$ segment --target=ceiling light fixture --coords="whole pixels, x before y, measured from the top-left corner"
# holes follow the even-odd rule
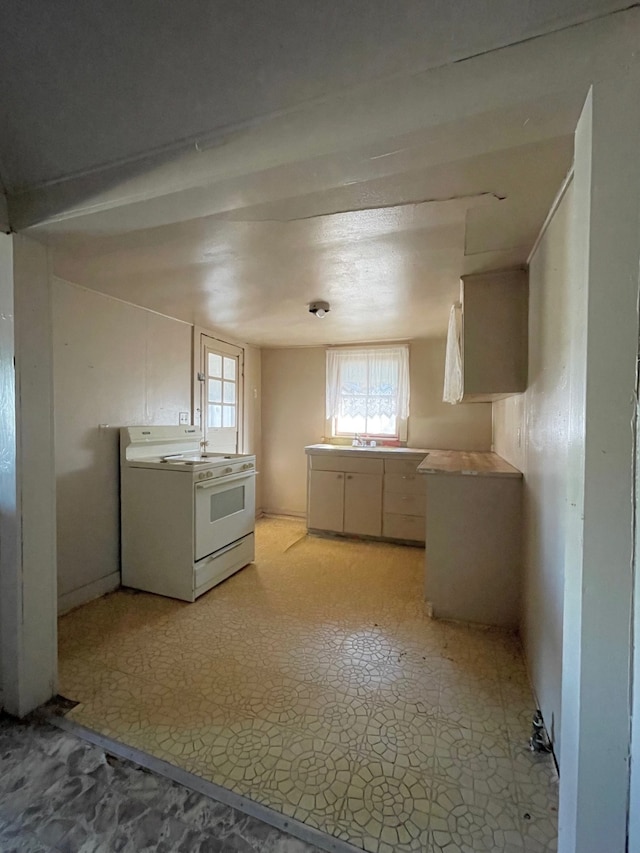
[[[321,318],[325,317],[330,310],[330,306],[328,302],[322,301],[317,301],[309,304],[308,311],[316,316],[316,317]]]

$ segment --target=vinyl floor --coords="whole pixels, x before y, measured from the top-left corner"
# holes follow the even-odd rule
[[[80,703],[68,716],[85,726],[147,752],[373,853],[547,853],[556,849],[557,779],[552,757],[530,753],[527,745],[534,705],[519,642],[509,633],[431,620],[425,612],[422,597],[424,551],[399,545],[308,537],[302,522],[265,518],[256,525],[257,561],[191,604],[122,589],[63,616],[59,624],[60,693]]]

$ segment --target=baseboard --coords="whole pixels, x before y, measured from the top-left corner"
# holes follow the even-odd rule
[[[120,586],[121,580],[119,571],[118,571],[62,595],[58,596],[58,615],[62,615],[77,607],[116,589]]]
[[[306,519],[306,511],[295,511],[284,509],[264,509],[262,512],[263,517],[274,518]]]

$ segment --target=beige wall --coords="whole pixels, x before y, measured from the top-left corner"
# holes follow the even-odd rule
[[[268,512],[297,515],[303,515],[306,510],[306,465],[304,446],[322,441],[325,429],[325,348],[262,349],[262,383],[263,393],[262,418],[263,472],[262,496],[264,510]]]
[[[567,458],[571,401],[570,352],[571,223],[573,188],[569,186],[530,262],[529,350],[529,376],[527,393],[494,404],[494,447],[498,453],[525,473],[525,518],[523,638],[535,691],[555,744],[556,756],[560,755],[560,738],[565,548],[566,540],[565,513],[568,476]]]
[[[58,562],[58,599],[61,612],[119,586],[119,426],[134,424],[179,424],[179,412],[191,412],[193,326],[57,279],[53,281],[54,373],[55,398]],[[255,453],[260,471],[261,453],[261,351],[254,347],[238,344],[244,348],[245,396],[243,414],[243,452]],[[261,475],[256,484],[257,510],[261,505]]]
[[[304,446],[322,441],[325,433],[325,349],[321,347],[303,348],[263,349],[262,354],[262,382],[264,393],[262,413],[263,465],[263,507],[266,512],[301,515],[306,513],[306,462]],[[441,402],[444,371],[445,340],[437,339],[412,341],[410,352],[411,409],[409,421],[408,442],[411,446],[450,449],[489,450],[491,442],[491,404],[467,404],[452,406]]]
[[[58,594],[60,610],[67,609],[119,585],[119,426],[130,424],[177,424],[179,411],[191,411],[191,366],[192,326],[54,279],[53,290],[55,449],[58,512]]]
[[[444,449],[489,450],[491,446],[491,403],[477,403],[453,405],[442,402],[446,339],[419,339],[410,343],[410,382],[411,398],[408,431],[408,442],[409,446]]]

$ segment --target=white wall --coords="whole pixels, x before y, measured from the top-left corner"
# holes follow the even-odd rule
[[[55,694],[57,659],[54,455],[53,448],[51,301],[49,258],[45,247],[21,235],[0,236],[0,532],[0,665],[2,688],[2,703],[9,713],[21,717]]]
[[[565,555],[565,590],[563,648],[562,723],[563,755],[560,778],[559,851],[624,853],[628,848],[631,663],[634,556],[634,420],[636,415],[640,246],[640,159],[637,155],[637,141],[640,137],[640,66],[636,52],[620,77],[595,82],[589,93],[575,135],[574,211],[576,284],[568,310],[572,320],[570,381],[572,392],[568,447],[567,544]]]
[[[306,513],[306,465],[304,446],[322,441],[325,433],[325,380],[326,372],[325,349],[321,347],[264,349],[262,353],[264,398],[263,405],[263,450],[264,454],[263,507],[266,512],[301,515]],[[466,404],[455,406],[442,403],[445,339],[411,341],[410,350],[410,379],[411,397],[407,444],[414,447],[452,449],[490,450],[491,441],[491,404]]]
[[[179,411],[191,411],[191,366],[192,326],[173,320],[56,279],[53,288],[55,447],[58,511],[58,596],[61,611],[77,605],[119,585],[119,426],[134,424],[177,424]]]
[[[5,573],[10,572],[17,560],[17,544],[18,538],[16,510],[16,500],[15,395],[15,382],[13,366],[14,349],[13,272],[13,240],[11,235],[0,234],[0,442],[3,449],[3,462],[0,471],[0,709],[3,705],[3,682],[6,678],[5,670],[9,665],[9,657],[15,654],[16,638],[10,636],[11,614],[7,612],[9,589],[6,585]]]
[[[562,663],[562,632],[564,591],[565,507],[568,474],[567,465],[568,422],[571,401],[571,387],[569,381],[569,354],[571,323],[568,307],[571,285],[570,251],[573,189],[569,186],[531,260],[529,286],[529,376],[527,393],[494,403],[494,448],[498,453],[525,473],[525,529],[522,633],[534,689],[559,758],[561,748],[560,735]]]
[[[635,486],[635,511],[636,515],[635,536],[635,556],[634,601],[633,644],[632,695],[630,769],[629,826],[629,853],[639,853],[640,849],[640,573],[638,569],[638,560],[640,553],[640,525],[637,521],[640,517],[640,398],[637,402],[635,430],[636,447]]]
[[[574,180],[531,263],[530,384],[524,400],[495,404],[496,449],[524,467],[527,499],[524,633],[530,667],[546,720],[553,732],[560,761],[559,853],[621,853],[638,849],[640,814],[637,799],[629,799],[631,752],[638,748],[638,739],[631,740],[632,655],[635,548],[634,484],[640,248],[640,163],[636,149],[640,131],[640,110],[635,96],[640,80],[638,62],[630,62],[624,75],[593,84],[576,130]],[[521,425],[525,451],[518,450],[513,428]],[[640,788],[634,777],[632,794]]]

